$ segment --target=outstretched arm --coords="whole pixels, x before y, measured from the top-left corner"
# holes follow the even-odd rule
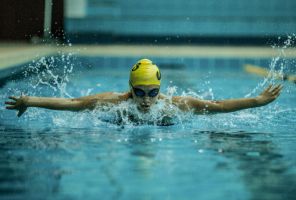
[[[216,113],[231,112],[243,109],[251,108],[256,107],[263,106],[270,103],[276,99],[280,94],[281,88],[282,90],[282,85],[275,86],[271,85],[265,89],[259,96],[252,98],[230,99],[229,100],[213,101],[201,100],[196,98],[190,97],[173,97],[173,103],[178,106],[182,110],[187,111],[192,110],[196,113],[199,114],[212,113]]]
[[[42,97],[24,96],[16,97],[12,96],[8,98],[14,101],[9,101],[5,102],[6,106],[6,109],[18,110],[18,118],[25,112],[28,107],[37,107],[49,109],[58,110],[78,111],[88,109],[94,109],[96,106],[111,103],[115,104],[120,102],[129,98],[129,94],[127,93],[121,94],[117,94],[109,92],[110,93],[105,93],[77,98],[54,98]]]

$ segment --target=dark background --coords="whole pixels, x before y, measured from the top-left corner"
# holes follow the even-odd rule
[[[40,0],[1,0],[0,7],[0,40],[5,41],[18,40],[29,41],[33,36],[43,37],[44,11],[44,1]],[[64,27],[63,18],[63,10],[64,4],[62,0],[53,0],[52,25],[52,36],[62,39],[63,35],[63,25]]]

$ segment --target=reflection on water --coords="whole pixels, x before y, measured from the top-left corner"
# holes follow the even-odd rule
[[[180,199],[185,198],[215,199],[226,196],[230,199],[269,199],[273,200],[284,199],[295,199],[296,174],[289,169],[290,164],[285,161],[285,156],[273,139],[272,134],[268,133],[201,131],[178,129],[178,127],[135,127],[131,129],[112,129],[111,133],[107,130],[99,129],[62,129],[24,130],[1,126],[0,137],[0,199],[39,199],[45,197],[49,199],[61,199],[65,198],[78,199],[84,198],[95,199],[99,196],[104,199],[123,199],[140,198],[144,196],[148,199]]]
[[[234,133],[212,132],[204,132],[209,135],[208,148],[215,149],[220,149],[224,156],[234,160],[237,164],[238,169],[242,172],[242,178],[246,187],[250,192],[252,194],[251,199],[267,199],[271,200],[284,199],[295,199],[296,195],[296,174],[289,174],[287,166],[283,159],[283,155],[279,151],[277,145],[267,138],[268,134],[260,133],[254,133],[238,132]]]
[[[0,157],[1,161],[0,174],[0,196],[4,199],[21,199],[33,199],[44,199],[44,194],[49,195],[59,193],[60,184],[60,180],[64,172],[60,168],[56,161],[59,160],[53,160],[55,154],[59,154],[66,158],[65,152],[58,147],[62,144],[57,134],[52,135],[48,131],[49,135],[45,132],[40,131],[4,128],[1,125],[2,129],[0,132]]]

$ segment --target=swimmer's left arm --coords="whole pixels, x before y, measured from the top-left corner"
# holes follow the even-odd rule
[[[276,99],[280,94],[281,88],[282,90],[282,85],[275,86],[271,85],[265,89],[259,96],[252,98],[231,99],[227,100],[215,101],[201,100],[196,98],[190,97],[173,97],[173,103],[178,106],[182,110],[186,111],[193,110],[197,114],[216,113],[220,113],[237,111],[239,110],[257,107],[266,105],[270,103]]]

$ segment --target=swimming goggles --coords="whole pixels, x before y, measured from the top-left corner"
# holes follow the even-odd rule
[[[134,88],[132,85],[132,88],[134,92],[137,97],[144,97],[146,94],[146,92],[143,90],[138,88]],[[151,97],[156,97],[158,95],[159,91],[159,89],[157,88],[153,88],[155,89],[151,89],[147,94],[150,98]]]

